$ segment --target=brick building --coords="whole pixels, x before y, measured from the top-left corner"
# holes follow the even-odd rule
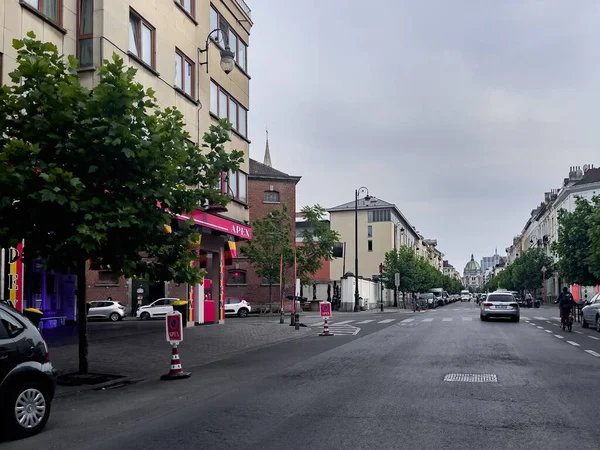
[[[250,208],[250,223],[259,218],[264,218],[269,212],[281,208],[283,203],[287,204],[289,213],[291,218],[290,222],[292,229],[289,241],[295,246],[296,226],[295,220],[296,196],[296,186],[302,177],[290,175],[273,168],[271,164],[271,158],[267,136],[265,155],[263,164],[250,158],[248,180],[248,201]],[[269,285],[257,275],[255,270],[247,259],[243,258],[240,251],[232,266],[226,273],[225,297],[244,297],[251,305],[266,304],[269,300]],[[285,291],[284,296],[294,295],[294,272],[293,267],[288,267],[285,272]],[[280,285],[272,285],[272,303],[279,302]]]

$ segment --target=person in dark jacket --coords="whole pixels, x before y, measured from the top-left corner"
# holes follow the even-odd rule
[[[562,288],[564,289],[559,296],[557,301],[559,304],[560,313],[561,321],[561,327],[564,331],[565,325],[565,321],[572,309],[575,304],[574,298],[566,286]]]

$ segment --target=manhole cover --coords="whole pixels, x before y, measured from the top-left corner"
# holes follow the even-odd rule
[[[497,383],[497,376],[494,374],[474,374],[454,373],[454,374],[446,374],[443,381],[456,382],[481,383]]]

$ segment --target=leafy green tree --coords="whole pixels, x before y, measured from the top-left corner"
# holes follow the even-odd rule
[[[174,227],[173,233],[165,233],[165,226],[172,223],[174,214],[187,213],[204,204],[226,204],[228,199],[215,188],[222,171],[237,170],[244,155],[240,152],[227,153],[224,146],[230,139],[231,125],[224,120],[205,133],[201,149],[190,143],[182,114],[174,108],[160,109],[153,92],[135,81],[136,68],[124,66],[123,60],[115,55],[99,69],[99,83],[92,92],[79,83],[76,58],[59,55],[55,45],[38,41],[29,32],[26,39],[12,41],[17,53],[17,69],[10,74],[12,83],[0,89],[0,246],[14,245],[24,238],[26,261],[40,260],[46,268],[61,271],[72,268],[78,276],[77,306],[79,339],[79,373],[88,373],[88,358],[85,276],[88,261],[100,262],[119,275],[147,277],[157,280],[195,283],[203,276],[202,270],[189,264],[196,256],[198,234],[190,226]]]
[[[582,198],[577,198],[575,211],[560,210],[558,216],[558,240],[552,243],[552,250],[559,260],[557,264],[560,275],[568,282],[588,286],[600,283],[600,273],[598,263],[600,252],[600,238],[597,226],[592,228],[591,225],[598,225],[600,208],[598,199],[592,202]]]
[[[313,206],[307,206],[302,208],[301,212],[308,226],[302,230],[302,245],[298,246],[297,251],[297,275],[300,281],[301,285],[308,285],[312,277],[322,266],[324,261],[330,261],[333,257],[333,247],[339,240],[339,233],[332,229],[324,220],[327,211],[321,206],[317,204]]]
[[[542,287],[543,277],[542,267],[546,267],[546,277],[552,277],[554,270],[554,264],[553,259],[549,256],[541,248],[534,248],[524,252],[506,269],[500,275],[500,280],[494,278],[490,281],[503,282],[505,288],[513,290],[525,291],[526,290],[531,291],[535,294],[536,290]]]
[[[292,229],[287,205],[283,203],[281,208],[269,212],[265,218],[257,218],[252,222],[253,234],[253,239],[241,248],[241,253],[250,260],[258,276],[264,279],[269,285],[269,302],[272,311],[272,286],[280,284],[280,271],[282,260],[284,269],[293,263],[293,248],[291,240]],[[286,280],[281,280],[283,287]]]
[[[395,289],[395,274],[400,273],[400,282],[398,290],[402,293],[404,303],[406,293],[414,292],[416,264],[416,256],[413,250],[406,246],[402,246],[398,249],[394,249],[386,252],[385,259],[383,263],[383,275],[385,279],[385,286],[389,289]],[[395,291],[394,306],[397,306],[397,296]]]

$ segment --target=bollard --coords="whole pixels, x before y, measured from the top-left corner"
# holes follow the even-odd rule
[[[172,344],[172,352],[170,370],[168,374],[161,376],[161,380],[174,380],[188,378],[191,376],[191,372],[183,372],[182,367],[179,356],[177,344]]]
[[[295,330],[299,330],[300,328],[300,324],[299,313],[296,311],[294,319],[295,323]]]
[[[323,333],[319,334],[319,336],[333,336],[333,334],[329,332],[328,323],[328,318],[326,317],[324,317],[324,326]]]
[[[284,324],[284,310],[282,307],[280,310],[280,324]]]

